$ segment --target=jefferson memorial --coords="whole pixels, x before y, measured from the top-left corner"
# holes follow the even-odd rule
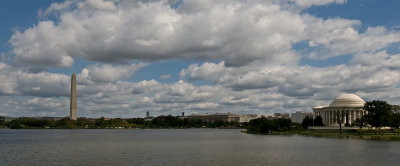
[[[313,108],[314,115],[317,116],[321,116],[323,120],[323,124],[326,126],[338,126],[339,124],[339,120],[341,120],[343,125],[348,124],[348,125],[352,125],[357,118],[361,118],[365,113],[364,107],[365,103],[365,101],[358,96],[354,94],[343,94],[339,96],[329,105],[327,106],[318,106]]]

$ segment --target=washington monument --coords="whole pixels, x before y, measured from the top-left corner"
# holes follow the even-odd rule
[[[73,73],[71,79],[71,86],[70,103],[70,119],[73,120],[77,120],[77,109],[76,92],[76,78],[75,73]]]

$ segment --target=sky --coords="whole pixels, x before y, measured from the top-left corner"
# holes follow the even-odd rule
[[[400,17],[400,1],[396,0],[184,0],[46,0],[37,1],[1,0],[0,8],[0,116],[69,116],[70,77],[74,71],[77,75],[78,117],[119,117],[123,118],[144,117],[148,110],[152,116],[168,115],[216,113],[267,114],[302,111],[311,112],[314,106],[329,104],[342,93],[354,93],[367,101],[383,100],[393,104],[400,104]]]

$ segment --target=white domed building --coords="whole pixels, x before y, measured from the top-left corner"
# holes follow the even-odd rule
[[[318,106],[313,108],[314,115],[319,116],[321,116],[323,120],[323,124],[326,126],[335,126],[339,125],[339,120],[341,120],[343,124],[347,124],[352,125],[357,118],[361,118],[365,113],[364,104],[365,106],[365,101],[358,96],[354,94],[343,94],[339,96],[329,105],[327,106]]]

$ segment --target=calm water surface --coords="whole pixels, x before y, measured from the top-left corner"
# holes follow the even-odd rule
[[[262,135],[253,135],[241,133],[240,130],[202,129],[190,129],[122,130],[0,130],[0,165],[116,165],[120,166],[127,165],[243,165],[362,165],[400,165],[400,142],[392,142],[352,139],[335,139],[298,136]]]

